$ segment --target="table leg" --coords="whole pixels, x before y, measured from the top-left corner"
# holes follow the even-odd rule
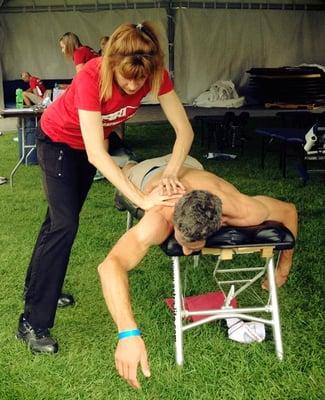
[[[21,120],[22,138],[22,156],[14,167],[10,174],[10,186],[12,189],[13,185],[13,178],[18,168],[22,163],[25,157],[25,121],[23,117],[19,117],[20,122]]]

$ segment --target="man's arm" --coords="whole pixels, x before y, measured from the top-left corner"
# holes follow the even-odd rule
[[[268,220],[276,221],[281,223],[291,231],[295,238],[297,237],[298,229],[298,216],[296,208],[294,204],[285,202],[265,196],[255,196],[256,200],[261,202],[268,210]],[[277,266],[275,275],[277,287],[281,287],[286,282],[292,266],[294,250],[294,249],[281,251]],[[268,283],[266,278],[262,285],[263,289],[268,289]]]
[[[298,227],[298,216],[296,208],[294,204],[282,201],[266,196],[255,196],[251,197],[242,195],[242,205],[243,217],[238,219],[239,226],[245,226],[257,225],[267,220],[271,220],[281,223],[291,231],[295,238],[297,237]],[[282,286],[286,281],[292,266],[293,256],[294,249],[282,251],[277,265],[276,274],[276,282],[278,287]],[[268,284],[266,280],[262,286],[264,289],[268,289]],[[232,224],[236,225],[236,221]]]
[[[262,203],[267,210],[267,216],[266,220],[271,220],[276,221],[281,223],[285,226],[291,231],[295,238],[297,237],[298,227],[298,217],[296,208],[294,204],[286,202],[266,196],[255,196],[252,198]]]
[[[281,223],[291,231],[296,238],[297,235],[297,227],[298,225],[297,212],[294,204],[286,202],[266,196],[250,196],[237,192],[231,192],[230,195],[226,192],[222,192],[221,198],[223,202],[223,211],[227,225],[240,226],[251,226],[260,224],[268,220],[272,220]]]
[[[149,249],[151,245],[162,243],[168,236],[170,232],[170,227],[166,220],[158,213],[154,210],[149,210],[137,225],[124,234],[98,268],[104,296],[107,306],[117,326],[118,331],[131,330],[136,328],[137,324],[134,318],[130,301],[127,275],[128,271],[135,267],[143,258]],[[143,340],[139,335],[119,340],[115,354],[115,364],[120,376],[127,380],[130,385],[135,388],[141,388],[137,378],[137,369],[139,362],[143,373],[146,377],[150,377],[150,372],[145,345]]]

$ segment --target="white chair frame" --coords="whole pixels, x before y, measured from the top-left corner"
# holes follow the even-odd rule
[[[172,260],[174,284],[175,333],[176,359],[176,364],[181,367],[184,363],[183,335],[185,331],[212,321],[229,318],[239,318],[244,320],[260,322],[272,327],[276,354],[279,360],[283,360],[284,353],[283,349],[279,309],[275,277],[274,246],[272,245],[248,246],[241,246],[222,248],[204,248],[201,252],[202,256],[207,255],[215,255],[218,259],[214,275],[218,285],[227,284],[231,285],[240,284],[239,288],[228,294],[225,299],[224,308],[218,309],[195,311],[189,311],[184,308],[184,297],[182,292],[181,273],[181,265],[179,256],[172,256]],[[231,308],[229,307],[231,300],[249,287],[265,274],[267,273],[269,288],[269,301],[264,305],[257,307]],[[252,254],[255,253],[260,253],[261,258],[265,260],[263,267],[256,267],[220,269],[221,261],[231,260],[235,254]],[[250,279],[219,280],[216,276],[225,273],[241,273],[243,272],[253,272],[256,274]],[[204,319],[194,322],[187,323],[185,319],[195,315],[207,315]],[[260,313],[265,312],[271,314],[271,319],[260,318],[252,315],[252,313]],[[127,222],[126,227],[128,231],[133,223],[133,217],[129,211],[127,211]],[[194,255],[194,264],[197,265],[200,256]]]
[[[229,318],[239,318],[245,320],[260,322],[272,326],[275,345],[276,354],[279,360],[283,359],[283,350],[279,309],[275,277],[274,246],[255,246],[253,247],[215,248],[206,248],[202,249],[202,255],[208,254],[217,256],[218,260],[215,277],[218,284],[241,285],[231,296],[227,296],[225,300],[224,308],[198,311],[188,311],[183,308],[184,300],[182,292],[180,257],[176,256],[172,257],[174,284],[175,329],[176,333],[176,362],[178,366],[182,366],[184,362],[183,339],[184,332],[190,329],[211,321]],[[259,307],[229,308],[230,300],[248,288],[265,273],[267,273],[270,294],[268,303]],[[222,269],[219,267],[221,261],[232,259],[234,254],[249,254],[251,253],[260,253],[265,260],[264,266],[260,267],[255,267]],[[243,272],[253,272],[256,274],[250,279],[218,280],[216,276],[225,273],[241,273]],[[187,318],[195,315],[206,315],[205,318],[195,322],[186,322]],[[270,319],[256,317],[250,314],[265,312],[272,314]]]

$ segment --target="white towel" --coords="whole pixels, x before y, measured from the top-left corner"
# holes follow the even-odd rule
[[[262,342],[265,338],[265,327],[263,323],[253,321],[245,322],[237,318],[227,318],[226,320],[228,328],[228,335],[230,339],[241,343],[245,343]]]

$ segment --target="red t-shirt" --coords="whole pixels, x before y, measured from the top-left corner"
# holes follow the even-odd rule
[[[65,143],[75,149],[85,149],[80,127],[78,110],[97,111],[101,112],[104,131],[104,137],[107,138],[115,126],[132,117],[136,112],[140,105],[141,100],[150,92],[150,87],[147,81],[140,90],[132,95],[121,94],[117,84],[113,81],[112,96],[108,101],[101,102],[99,98],[99,70],[102,58],[98,57],[88,62],[85,66],[74,78],[68,89],[54,102],[43,112],[41,119],[41,129],[55,142],[60,142]],[[159,93],[161,95],[168,93],[174,88],[171,80],[167,71],[165,70],[162,84]]]
[[[83,46],[74,50],[73,56],[73,60],[75,65],[84,64],[90,60],[96,57],[98,57],[98,54],[91,48],[87,46]]]
[[[29,85],[32,90],[36,89],[37,91],[37,95],[40,95],[38,96],[43,97],[44,93],[45,93],[46,89],[43,83],[38,77],[32,76],[31,77],[29,80]]]

